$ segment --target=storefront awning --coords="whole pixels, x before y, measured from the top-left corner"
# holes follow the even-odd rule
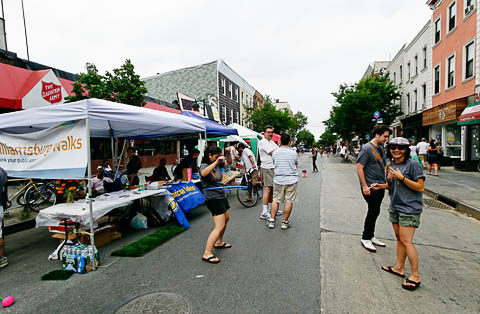
[[[480,124],[480,102],[476,102],[467,106],[461,114],[458,119],[458,125]]]

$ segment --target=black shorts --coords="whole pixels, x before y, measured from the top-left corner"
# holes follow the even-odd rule
[[[213,199],[209,200],[206,200],[205,203],[207,207],[210,211],[213,217],[214,216],[221,215],[225,213],[230,207],[230,206],[227,199]]]

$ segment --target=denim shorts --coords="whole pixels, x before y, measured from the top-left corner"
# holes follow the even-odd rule
[[[389,210],[390,221],[394,224],[398,224],[399,226],[408,227],[413,227],[418,228],[420,224],[420,218],[421,214],[410,214]]]

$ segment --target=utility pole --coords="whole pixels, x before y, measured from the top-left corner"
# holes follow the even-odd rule
[[[26,43],[27,59],[29,61],[30,61],[29,56],[28,42],[27,33],[25,18],[24,7],[23,0],[21,0],[22,7],[22,11],[24,24],[25,37]]]
[[[2,12],[3,28],[5,44],[5,49],[8,53],[8,49],[6,37],[5,22],[4,11],[3,0],[0,0],[1,8]]]

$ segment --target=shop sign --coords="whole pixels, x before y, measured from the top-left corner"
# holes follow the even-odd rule
[[[422,125],[425,126],[441,123],[448,122],[448,121],[457,120],[461,113],[465,108],[467,104],[466,98],[464,99],[449,103],[437,106],[428,110],[424,111],[422,114]]]
[[[42,86],[41,95],[43,99],[47,101],[52,104],[58,103],[62,101],[63,97],[62,96],[62,87],[51,82],[49,83],[42,81],[41,80]]]
[[[25,134],[12,134],[2,133],[0,137],[0,167],[6,170],[9,176],[23,178],[58,179],[83,179],[85,175],[85,170],[87,165],[86,132],[86,124],[85,119],[77,122],[73,121],[64,123],[46,130]]]

